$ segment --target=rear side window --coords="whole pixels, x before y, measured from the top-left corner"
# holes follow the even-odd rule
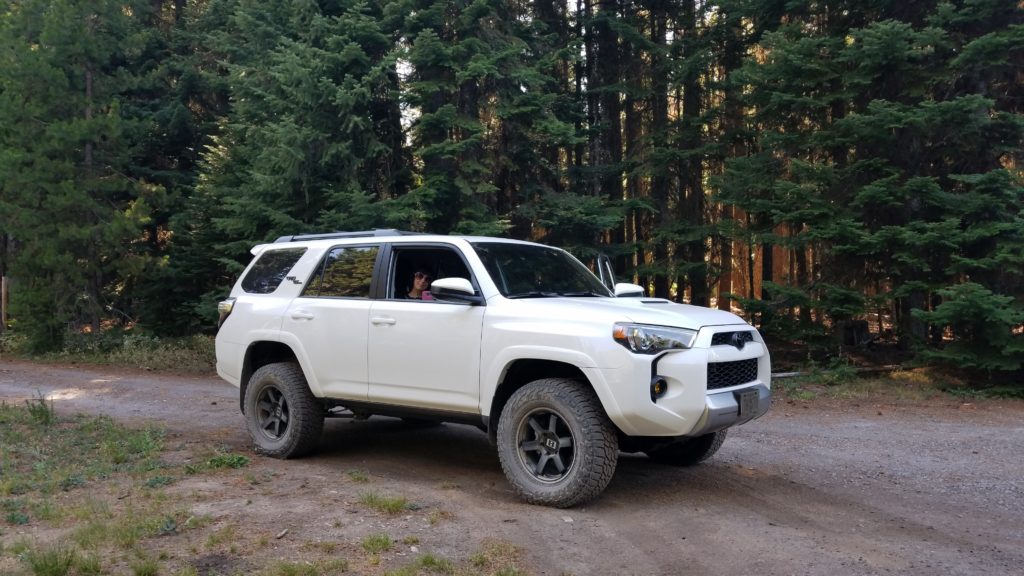
[[[357,246],[353,247],[339,247],[331,250],[318,269],[317,275],[309,283],[302,296],[314,297],[369,298],[375,262],[379,251],[378,246]]]
[[[288,249],[268,250],[262,253],[242,281],[242,288],[246,293],[267,294],[274,292],[285,278],[290,270],[306,251],[306,248],[292,248]]]

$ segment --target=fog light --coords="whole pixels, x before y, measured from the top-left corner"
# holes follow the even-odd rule
[[[650,393],[652,402],[656,402],[657,398],[664,396],[667,391],[668,385],[667,381],[663,377],[657,376],[651,380]]]

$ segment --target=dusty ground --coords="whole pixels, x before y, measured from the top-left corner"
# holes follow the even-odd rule
[[[244,527],[245,534],[270,534],[270,556],[298,561],[316,541],[357,542],[369,532],[417,535],[417,550],[463,561],[487,541],[511,542],[522,548],[522,568],[532,574],[827,574],[831,576],[870,574],[1020,574],[1024,568],[1024,402],[964,402],[947,398],[915,403],[777,402],[768,416],[734,430],[719,453],[706,464],[688,470],[658,466],[641,457],[623,456],[611,485],[598,501],[577,509],[557,510],[523,504],[514,497],[500,470],[496,454],[480,430],[456,425],[411,430],[394,419],[374,418],[364,422],[329,420],[319,456],[286,463],[256,456],[250,451],[234,388],[214,378],[189,378],[97,368],[53,367],[0,360],[0,400],[11,402],[41,394],[53,398],[58,412],[104,413],[128,422],[159,421],[182,444],[193,438],[222,443],[255,459],[246,474],[269,481],[253,484],[200,481],[178,487],[202,496],[197,512]],[[424,511],[391,517],[367,512],[358,506],[359,493],[369,487],[415,501]],[[254,568],[219,556],[209,562],[244,573]],[[365,471],[370,483],[355,484],[347,472]],[[287,537],[273,539],[287,527]]]

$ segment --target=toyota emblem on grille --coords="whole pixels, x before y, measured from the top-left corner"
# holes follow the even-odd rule
[[[746,334],[743,332],[735,332],[731,334],[729,340],[729,344],[741,351],[745,345],[746,338],[742,337]]]

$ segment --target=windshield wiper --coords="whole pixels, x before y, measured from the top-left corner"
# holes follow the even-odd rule
[[[530,292],[525,292],[507,295],[506,298],[511,299],[534,298],[547,298],[558,297],[561,295],[557,292],[539,291],[528,291]]]
[[[594,291],[590,290],[583,290],[585,291],[580,291],[560,292],[559,295],[567,297],[601,297],[606,295],[598,293]]]

